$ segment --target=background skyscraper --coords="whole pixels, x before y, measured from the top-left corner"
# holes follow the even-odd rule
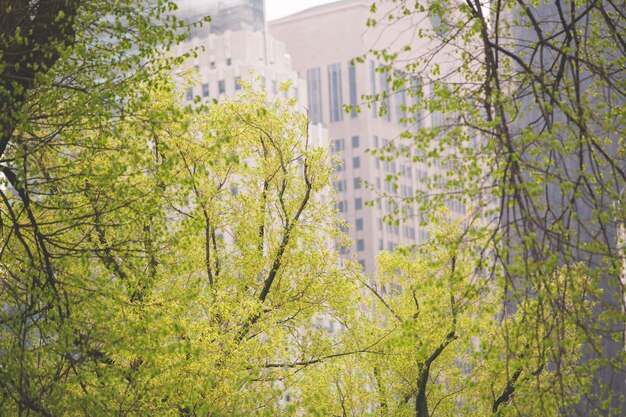
[[[414,163],[411,158],[419,152],[410,142],[401,140],[402,132],[416,129],[420,123],[437,123],[431,115],[408,114],[407,110],[414,102],[415,98],[402,92],[393,95],[388,73],[379,62],[369,58],[365,63],[356,63],[355,58],[363,56],[376,44],[380,45],[397,41],[403,27],[390,27],[387,31],[366,30],[366,22],[371,17],[370,2],[363,0],[344,0],[316,7],[270,22],[267,27],[271,34],[285,43],[287,52],[291,55],[294,69],[307,81],[309,118],[314,122],[322,122],[328,129],[334,153],[342,162],[337,168],[335,184],[339,212],[352,226],[347,233],[355,243],[348,256],[354,256],[371,274],[375,269],[375,261],[378,251],[392,249],[399,244],[418,244],[427,240],[427,230],[419,224],[424,217],[409,211],[404,222],[397,224],[386,222],[384,218],[398,208],[393,201],[413,196],[417,190],[424,189],[426,177],[442,172],[440,164]],[[392,146],[407,147],[408,156],[382,161],[374,151]],[[460,215],[466,209],[460,204],[451,204],[452,211]],[[370,104],[362,96],[380,96],[381,100]],[[410,88],[418,88],[419,80],[409,82]],[[387,180],[393,177],[397,187]],[[345,112],[345,106],[351,106],[350,112]]]
[[[178,15],[187,20],[194,20],[207,15],[211,17],[211,24],[204,29],[209,29],[211,33],[219,34],[228,30],[233,31],[249,30],[250,31],[263,31],[265,27],[265,21],[264,0],[179,0],[177,3],[179,7]]]

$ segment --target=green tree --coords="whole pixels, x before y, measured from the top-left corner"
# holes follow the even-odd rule
[[[146,105],[151,92],[164,88],[161,73],[178,60],[161,60],[160,54],[186,32],[175,19],[165,17],[174,5],[166,2],[141,3],[127,2],[106,3],[53,0],[27,2],[1,1],[0,60],[0,168],[2,172],[0,187],[0,229],[2,248],[0,253],[2,353],[2,406],[5,413],[58,415],[77,392],[69,393],[61,382],[71,378],[83,379],[84,365],[99,373],[98,367],[111,361],[110,354],[100,348],[102,340],[94,323],[107,322],[110,318],[104,307],[114,305],[109,301],[92,316],[85,316],[91,297],[120,297],[98,277],[98,268],[90,263],[97,258],[118,274],[118,284],[132,289],[137,299],[141,297],[147,282],[143,277],[130,275],[120,268],[111,245],[122,245],[130,253],[151,253],[153,241],[149,232],[156,220],[153,179],[141,172],[156,164],[145,146],[153,129],[140,115],[158,120]],[[101,222],[113,212],[117,214],[119,233],[112,233],[108,223]],[[150,256],[133,257],[138,267]],[[121,186],[121,180],[128,180],[128,188]],[[140,214],[147,216],[143,220],[130,214]],[[140,161],[151,164],[138,169]]]
[[[532,289],[536,296],[519,304],[516,312],[502,317],[501,291],[491,281],[481,263],[480,254],[488,243],[488,235],[466,233],[460,222],[438,215],[432,217],[431,242],[421,247],[401,247],[392,252],[383,252],[379,257],[377,278],[360,278],[366,292],[363,297],[366,308],[357,325],[347,330],[356,332],[363,350],[312,370],[302,377],[322,379],[324,384],[310,400],[309,409],[313,415],[454,416],[561,415],[562,411],[577,403],[584,389],[577,380],[584,332],[577,324],[589,318],[592,306],[585,298],[590,284],[582,268],[564,268]],[[559,304],[544,303],[547,298],[559,297]]]
[[[428,178],[426,188],[404,202],[426,212],[454,197],[475,208],[475,215],[489,218],[493,250],[483,252],[504,299],[507,313],[539,296],[538,303],[559,305],[557,293],[536,291],[547,286],[563,265],[575,268],[586,267],[587,300],[596,304],[595,313],[577,324],[586,332],[583,364],[577,375],[585,394],[576,413],[621,414],[623,407],[624,337],[623,254],[617,249],[619,225],[624,223],[623,197],[626,181],[622,141],[624,136],[624,77],[623,6],[610,1],[590,2],[559,1],[542,3],[521,1],[467,2],[440,1],[416,2],[394,0],[378,2],[371,7],[384,9],[385,18],[369,20],[370,26],[398,25],[415,34],[406,44],[388,45],[371,53],[380,63],[379,71],[388,74],[390,89],[382,96],[400,92],[421,100],[406,113],[416,115],[409,122],[422,121],[421,130],[405,133],[422,152],[417,161],[427,163],[435,159],[452,168],[441,178]],[[402,146],[387,148],[386,156],[406,156]],[[563,275],[574,289],[578,275]],[[419,89],[412,88],[414,79],[421,80]],[[416,21],[423,22],[419,31],[413,29]]]
[[[152,90],[151,99],[103,128],[83,130],[78,138],[61,131],[54,139],[64,145],[58,148],[40,147],[27,156],[38,163],[28,176],[33,191],[37,196],[26,209],[21,190],[10,185],[3,189],[4,208],[15,216],[15,223],[5,222],[2,304],[2,413],[8,415],[224,415],[288,413],[281,403],[286,387],[298,391],[299,370],[332,356],[345,354],[341,335],[329,334],[319,322],[331,319],[339,323],[352,322],[356,313],[354,281],[337,264],[336,256],[327,244],[340,233],[329,189],[332,170],[326,150],[309,144],[307,117],[294,114],[290,103],[266,103],[264,94],[248,90],[238,99],[197,111],[182,108],[171,84],[154,80],[144,85]],[[54,282],[37,282],[37,264],[28,260],[37,247],[23,229],[26,212],[49,247],[49,262]],[[91,115],[77,123],[88,127]]]
[[[331,167],[327,150],[309,143],[306,115],[290,116],[285,107],[295,104],[278,100],[265,104],[265,93],[255,93],[247,86],[237,100],[211,107],[208,114],[200,114],[192,135],[204,140],[180,142],[169,149],[181,162],[177,183],[189,187],[189,210],[179,207],[183,219],[180,232],[181,245],[185,248],[184,260],[192,271],[199,271],[203,289],[193,319],[197,326],[208,321],[212,334],[200,337],[194,327],[184,337],[195,341],[203,359],[198,398],[190,407],[202,416],[201,407],[210,404],[219,412],[271,414],[296,412],[279,404],[287,391],[294,397],[307,387],[300,388],[299,379],[304,368],[335,356],[346,354],[341,334],[330,334],[322,323],[332,320],[339,324],[353,321],[357,311],[355,283],[345,271],[339,268],[336,255],[328,244],[341,234],[330,192]]]
[[[334,253],[325,246],[340,232],[334,220],[334,205],[328,189],[331,170],[325,150],[308,143],[306,118],[295,115],[287,102],[266,103],[263,94],[248,92],[240,100],[195,110],[184,107],[166,73],[185,57],[161,58],[172,44],[185,37],[186,28],[168,14],[175,7],[169,2],[75,2],[65,0],[27,3],[2,2],[2,75],[0,219],[0,415],[170,415],[277,414],[285,388],[297,384],[300,368],[342,351],[340,336],[332,336],[320,327],[319,320],[349,321],[353,315],[353,283],[337,265]]]

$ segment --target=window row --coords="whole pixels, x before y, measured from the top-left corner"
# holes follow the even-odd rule
[[[216,69],[216,61],[212,60],[210,61],[209,62],[209,69]],[[225,59],[225,65],[227,66],[231,66],[232,64],[232,58],[229,57]],[[196,70],[200,69],[199,68],[199,65],[195,65]]]
[[[419,122],[421,118],[418,107],[421,87],[421,82],[419,78],[410,76],[400,71],[390,71],[386,66],[378,65],[372,60],[369,61],[370,83],[370,94],[378,99],[371,104],[373,118],[381,118],[387,121],[405,125],[412,124],[415,128],[419,128]]]
[[[355,118],[358,116],[357,107],[357,99],[358,95],[357,90],[356,68],[351,62],[347,63],[348,85],[348,101],[346,104],[343,99],[343,94],[342,63],[336,63],[327,66],[328,101],[328,119],[330,123],[342,121],[344,117],[344,105],[348,105],[350,109],[349,112],[351,118]],[[313,123],[317,123],[324,122],[322,98],[322,80],[321,76],[322,72],[320,67],[308,69],[306,73],[307,80],[309,117]]]
[[[203,99],[211,97],[211,90],[208,82],[200,85],[200,95]],[[226,94],[227,90],[227,85],[226,80],[217,80],[217,95]],[[233,86],[231,91],[238,91],[242,89],[241,81],[241,77],[235,77],[233,80]],[[192,101],[194,98],[195,88],[189,88],[186,92],[185,97],[187,101]],[[274,80],[271,80],[271,91],[274,95],[278,93],[278,81]],[[290,97],[298,97],[298,89],[295,87],[291,87],[289,94]],[[260,85],[264,87],[266,86],[266,78],[262,76]]]
[[[333,182],[334,189],[338,192],[346,192],[348,191],[347,182],[344,178],[343,180],[338,180]],[[356,190],[361,189],[362,185],[362,181],[360,177],[357,177],[353,179],[353,188]]]
[[[209,83],[204,83],[200,85],[200,94],[203,99],[211,97]],[[217,80],[217,95],[226,94],[226,80]],[[233,81],[233,90],[237,91],[241,90],[241,77],[236,77]],[[187,101],[192,101],[194,98],[194,88],[189,88],[186,92],[185,97]]]
[[[333,152],[338,152],[346,150],[345,146],[345,142],[343,138],[338,138],[340,139],[335,139],[333,142]],[[359,148],[360,142],[359,137],[360,136],[356,135],[351,137],[351,146],[354,150],[354,148]]]
[[[334,170],[336,172],[342,172],[346,170],[346,164],[344,160],[341,160],[340,162],[335,165]],[[353,169],[357,169],[361,167],[360,161],[360,157],[357,156],[352,158],[352,164],[351,168]]]
[[[336,203],[338,211],[342,213],[346,213],[348,210],[348,202],[347,200],[343,200]],[[363,207],[363,202],[362,198],[356,198],[354,201],[354,206],[355,210],[361,210]]]
[[[339,180],[337,181],[333,181],[333,185],[336,191],[339,192],[343,192],[347,191],[346,182],[346,180]]]

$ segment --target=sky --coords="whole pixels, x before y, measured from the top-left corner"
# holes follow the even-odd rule
[[[267,17],[267,20],[272,20],[289,15],[308,8],[323,4],[331,3],[336,0],[265,0],[265,5]]]

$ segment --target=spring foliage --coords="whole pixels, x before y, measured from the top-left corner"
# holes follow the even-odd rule
[[[165,49],[184,38],[186,27],[167,13],[175,6],[166,2],[76,2],[61,0],[23,4],[0,2],[8,23],[2,27],[0,186],[0,415],[17,416],[395,415],[521,414],[553,414],[577,399],[581,384],[568,384],[581,350],[581,326],[591,307],[585,296],[594,291],[583,270],[572,266],[547,275],[528,289],[541,296],[520,302],[515,313],[502,318],[501,289],[491,281],[479,254],[493,248],[486,234],[470,234],[443,214],[432,216],[432,241],[422,248],[404,248],[380,255],[378,277],[366,277],[356,264],[338,261],[332,242],[343,240],[330,186],[332,170],[326,150],[309,137],[306,116],[294,113],[292,102],[268,98],[247,85],[237,99],[186,109],[170,78],[171,69],[185,57],[161,58]]]

